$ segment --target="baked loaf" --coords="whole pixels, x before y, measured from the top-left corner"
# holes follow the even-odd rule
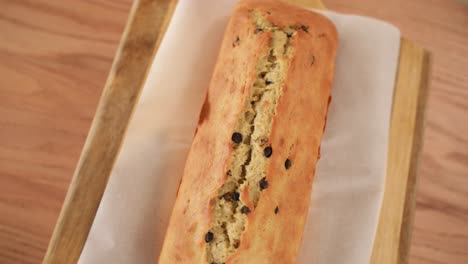
[[[324,16],[274,0],[246,0],[240,2],[233,13],[226,30],[219,55],[186,164],[159,260],[159,264],[188,263],[295,263],[300,247],[309,204],[312,182],[320,150],[320,144],[325,125],[334,71],[334,62],[337,45],[337,33],[333,24]]]

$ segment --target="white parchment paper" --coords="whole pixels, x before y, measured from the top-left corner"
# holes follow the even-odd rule
[[[113,171],[79,262],[83,264],[120,263],[144,264],[156,263],[185,162],[228,18],[237,0],[180,0],[175,13],[154,61]],[[400,32],[394,27],[381,21],[357,16],[343,15],[331,12],[322,12],[334,22],[339,32],[339,45],[331,106],[312,193],[312,200],[298,263],[333,264],[361,264],[369,262],[382,199],[386,166],[388,136],[393,90],[400,44]]]

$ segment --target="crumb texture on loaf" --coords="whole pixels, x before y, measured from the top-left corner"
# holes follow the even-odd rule
[[[275,113],[277,104],[289,65],[289,61],[293,52],[290,43],[296,31],[294,26],[280,28],[272,24],[259,12],[255,10],[250,10],[252,22],[255,26],[254,35],[267,34],[269,38],[269,46],[259,58],[255,68],[255,80],[237,123],[235,132],[241,142],[234,142],[231,164],[227,173],[228,179],[219,190],[213,212],[213,223],[210,231],[214,236],[213,240],[207,244],[207,251],[208,263],[218,264],[225,263],[227,258],[239,247],[241,235],[245,228],[247,214],[253,212],[260,198],[262,190],[268,183],[266,177],[266,168],[268,160],[268,154],[264,150],[269,147],[272,120]],[[240,195],[247,188],[248,196]]]

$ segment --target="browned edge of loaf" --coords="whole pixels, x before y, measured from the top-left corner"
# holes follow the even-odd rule
[[[133,5],[117,52],[100,100],[96,113],[74,174],[60,214],[43,261],[46,264],[72,264],[77,263],[95,216],[115,160],[117,156],[129,122],[153,59],[171,16],[177,2],[173,0],[135,0]]]
[[[388,161],[386,182],[383,202],[371,259],[372,264],[403,264],[408,263],[412,232],[416,190],[417,173],[422,145],[424,122],[425,105],[427,100],[428,84],[430,69],[430,56],[428,52],[407,40],[402,38],[400,49],[399,65],[394,96],[390,133],[390,140],[388,152]]]

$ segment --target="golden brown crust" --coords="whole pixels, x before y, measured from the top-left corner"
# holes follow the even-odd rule
[[[291,38],[291,45],[294,51],[276,108],[271,130],[270,141],[274,153],[269,160],[267,170],[268,188],[263,191],[257,206],[247,217],[248,221],[238,249],[228,259],[225,263],[295,263],[300,246],[309,203],[312,182],[325,122],[333,76],[335,55],[337,44],[337,35],[334,25],[322,15],[272,0],[244,0],[238,5],[232,15],[226,31],[192,146],[186,164],[184,173],[160,257],[158,263],[206,263],[205,235],[211,225],[213,204],[218,194],[218,190],[226,180],[226,174],[233,149],[231,137],[255,79],[255,67],[259,57],[270,43],[268,37],[254,34],[255,25],[252,21],[251,9],[263,13],[269,22],[279,27],[294,26],[298,28],[296,37]],[[286,159],[291,160],[291,167],[286,171],[285,164]]]

